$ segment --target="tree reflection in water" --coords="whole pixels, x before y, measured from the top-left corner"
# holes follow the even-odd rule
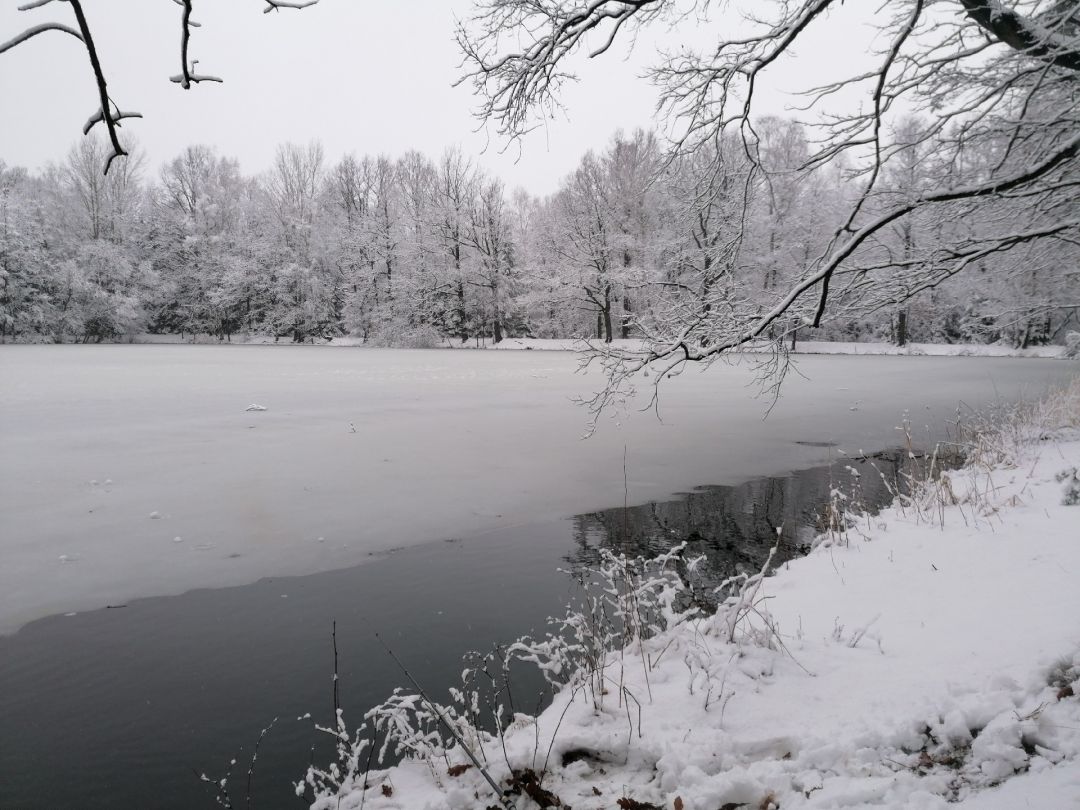
[[[897,492],[905,492],[910,477],[928,469],[929,459],[922,457],[910,458],[904,448],[856,458],[843,458],[829,465],[793,472],[788,475],[755,479],[738,485],[702,487],[672,500],[625,508],[613,508],[574,517],[574,549],[566,558],[576,571],[597,565],[601,547],[629,556],[653,557],[680,542],[688,543],[684,557],[706,556],[698,572],[704,584],[718,583],[731,575],[759,571],[779,535],[775,565],[807,552],[814,537],[829,528],[830,508],[837,494],[857,511],[875,512],[891,502]],[[957,466],[958,458],[936,458],[934,466],[939,469]]]

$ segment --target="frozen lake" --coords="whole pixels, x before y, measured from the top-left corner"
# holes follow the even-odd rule
[[[462,653],[540,630],[572,594],[571,581],[556,570],[590,563],[600,545],[651,554],[683,538],[724,577],[741,565],[757,569],[782,525],[782,554],[794,553],[837,480],[850,478],[839,455],[896,446],[905,408],[918,435],[943,431],[958,409],[1039,392],[1075,371],[1076,364],[1054,361],[884,357],[806,357],[766,422],[748,370],[726,366],[672,380],[662,397],[663,424],[650,413],[624,413],[581,442],[585,413],[569,401],[600,382],[576,374],[573,355],[547,352],[419,352],[307,347],[74,346],[0,348],[0,427],[6,462],[0,474],[0,670],[0,805],[29,809],[216,806],[192,770],[220,777],[230,757],[246,763],[261,728],[280,718],[259,751],[258,806],[274,810],[298,805],[291,787],[313,755],[322,763],[330,756],[303,713],[324,722],[331,715],[329,626],[338,626],[343,708],[353,721],[403,681],[371,633],[379,632],[431,692],[441,694],[459,678]],[[870,501],[886,498],[873,472],[891,469],[888,456],[862,467]],[[541,685],[534,673],[516,676],[517,694],[533,708]],[[669,494],[698,485],[739,483],[694,493],[666,503]],[[625,447],[628,504],[662,501],[623,511],[622,506]],[[233,802],[242,801],[244,777],[234,775]]]
[[[633,411],[603,421],[597,435],[581,441],[586,414],[570,400],[599,386],[598,374],[578,375],[575,356],[558,352],[415,351],[310,347],[306,346],[0,346],[0,634],[41,617],[123,604],[132,599],[346,568],[390,548],[509,530],[623,503],[623,460],[625,448],[629,503],[641,503],[701,484],[726,484],[820,464],[838,451],[873,451],[900,443],[895,427],[907,412],[918,436],[942,429],[958,410],[1035,395],[1077,370],[1072,362],[986,358],[803,356],[767,421],[749,368],[719,365],[669,381],[662,390],[661,416]],[[245,411],[254,402],[268,410]]]

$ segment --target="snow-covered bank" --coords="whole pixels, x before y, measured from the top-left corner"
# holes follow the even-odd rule
[[[731,809],[874,807],[942,808],[952,803],[974,810],[1023,807],[1068,808],[1080,806],[1080,524],[1080,382],[1048,407],[976,445],[976,463],[946,475],[876,517],[859,517],[842,533],[823,536],[814,552],[766,579],[734,582],[727,603],[713,616],[678,615],[672,608],[672,579],[660,580],[647,598],[668,627],[576,673],[538,719],[517,715],[504,739],[490,738],[471,744],[493,781],[506,787],[513,771],[512,807]],[[335,774],[345,789],[312,804],[317,808],[455,808],[499,806],[492,788],[458,745],[442,755],[434,725],[411,738],[402,724],[429,710],[423,701],[398,699],[395,710],[381,709],[406,747],[433,755],[370,775],[363,792],[363,756],[350,763],[357,772]],[[542,663],[558,664],[570,648],[553,644],[529,648]]]
[[[1065,356],[1065,347],[1060,345],[1033,346],[1021,349],[1008,344],[944,344],[910,343],[902,347],[889,343],[826,341],[798,341],[792,353],[804,354],[939,356],[1057,358]],[[589,345],[584,341],[573,339],[508,338],[495,345],[488,339],[463,343],[447,339],[437,348],[504,350],[579,351]],[[235,335],[227,341],[209,335],[141,334],[134,337],[132,342],[142,344],[218,344],[225,343],[239,345],[294,345],[289,338],[276,338],[271,335]],[[365,340],[357,337],[337,337],[315,342],[310,345],[342,347],[359,347],[365,345]],[[597,347],[609,346],[632,351],[639,350],[643,345],[640,339],[616,339],[609,344],[595,343]]]
[[[889,343],[825,341],[798,341],[792,353],[797,354],[877,355],[989,357],[1026,357],[1057,358],[1065,356],[1065,347],[1058,345],[1034,346],[1022,349],[1006,344],[940,344],[910,343],[902,347]],[[496,345],[486,345],[481,348],[505,350],[541,350],[574,351],[586,347],[585,342],[572,340],[509,338]],[[613,340],[609,345],[615,349],[638,350],[643,346],[641,340]],[[755,350],[752,345],[746,350]]]

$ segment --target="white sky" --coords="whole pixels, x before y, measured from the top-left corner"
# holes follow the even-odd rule
[[[500,143],[480,130],[471,114],[476,102],[467,86],[452,88],[460,58],[453,38],[454,16],[467,17],[472,0],[324,0],[310,9],[263,14],[259,0],[197,1],[191,55],[199,60],[198,70],[225,78],[225,84],[202,84],[186,92],[167,78],[179,72],[180,8],[169,0],[87,0],[86,10],[114,100],[124,109],[141,111],[146,118],[125,123],[124,133],[135,136],[147,152],[152,170],[191,143],[215,145],[222,154],[239,158],[245,173],[266,170],[279,143],[322,140],[330,164],[346,153],[399,155],[412,147],[434,158],[455,143],[513,187],[519,185],[538,195],[552,192],[588,148],[602,148],[617,128],[652,127],[656,91],[640,75],[655,56],[656,41],[643,39],[629,58],[625,47],[581,64],[581,83],[565,87],[566,115],[525,140],[520,158],[516,146],[500,156]],[[80,136],[84,120],[97,108],[96,93],[86,54],[79,42],[61,33],[48,32],[0,57],[0,104],[5,120],[0,129],[0,159],[33,169],[62,158]],[[55,20],[73,23],[68,6],[58,3],[22,13],[13,0],[0,7],[0,42],[36,22]],[[660,39],[664,45],[695,37],[702,42],[715,41],[718,32],[691,23]],[[829,66],[802,58],[787,76],[820,76]],[[820,43],[843,42],[844,29],[833,22],[823,29]],[[765,96],[762,112],[782,112],[787,99],[775,93]]]

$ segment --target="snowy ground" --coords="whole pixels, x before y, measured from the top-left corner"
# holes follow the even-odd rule
[[[1070,430],[1051,419],[1033,434],[1037,441],[998,464],[952,472],[946,486],[928,488],[919,503],[902,504],[823,541],[809,557],[790,563],[745,599],[709,618],[693,618],[607,659],[601,673],[606,689],[565,688],[538,720],[519,715],[504,743],[488,738],[486,754],[490,776],[503,786],[513,766],[522,788],[509,806],[694,810],[794,808],[963,808],[967,810],[1065,809],[1080,805],[1080,484],[1080,384],[1074,386]],[[318,808],[455,808],[497,806],[496,796],[459,748],[446,761],[412,762],[372,775],[366,798],[358,787],[316,803]],[[739,604],[756,606],[751,613],[737,613]],[[544,774],[542,786],[525,771]]]
[[[999,398],[1037,395],[1075,371],[1075,362],[1003,359],[803,357],[767,421],[749,367],[720,365],[664,383],[660,423],[652,413],[628,412],[603,421],[596,436],[581,442],[586,414],[570,397],[595,390],[600,378],[575,374],[576,357],[559,352],[473,352],[325,349],[316,347],[174,346],[101,346],[6,346],[0,352],[0,560],[0,632],[10,632],[36,617],[122,604],[131,598],[253,582],[261,577],[331,570],[359,563],[383,549],[483,532],[622,504],[625,449],[630,503],[640,503],[697,485],[730,483],[822,463],[842,451],[874,450],[898,444],[895,427],[907,409],[916,433]],[[801,444],[833,441],[837,448]]]

